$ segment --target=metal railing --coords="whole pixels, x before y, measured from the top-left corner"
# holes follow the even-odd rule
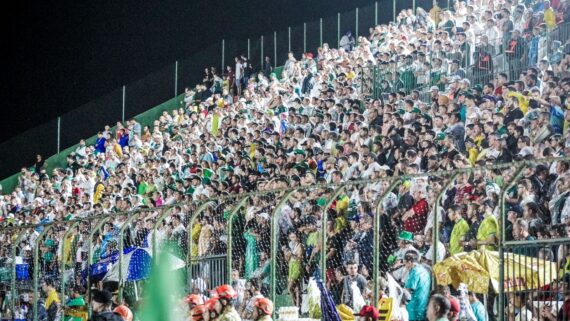
[[[133,304],[138,299],[137,288],[143,286],[153,259],[165,245],[174,246],[175,250],[170,253],[173,268],[185,268],[187,278],[184,286],[187,291],[201,291],[233,280],[232,271],[242,280],[257,279],[278,308],[296,301],[296,283],[303,283],[304,278],[318,273],[325,283],[333,286],[335,270],[351,260],[330,251],[338,248],[338,235],[334,233],[338,227],[345,228],[357,220],[362,224],[356,224],[352,233],[370,238],[371,242],[358,249],[360,266],[370,278],[371,302],[377,302],[381,291],[379,278],[392,270],[388,259],[397,249],[397,231],[409,228],[426,243],[426,231],[431,231],[432,244],[448,243],[443,237],[448,226],[439,215],[432,215],[431,222],[426,219],[413,224],[398,218],[400,214],[388,201],[398,193],[405,193],[410,184],[428,187],[427,204],[436,213],[450,205],[441,201],[460,177],[491,178],[498,174],[507,179],[496,198],[504,200],[511,187],[518,183],[525,169],[537,165],[570,160],[566,157],[512,163],[366,180],[351,181],[340,184],[303,186],[297,188],[266,191],[210,199],[205,201],[103,215],[91,215],[69,221],[60,221],[31,226],[9,226],[0,229],[0,239],[8,241],[0,247],[3,276],[0,283],[8,294],[5,315],[15,316],[26,308],[20,297],[26,293],[40,293],[42,282],[51,279],[63,303],[74,293],[89,296],[92,287],[117,287],[120,297]],[[519,251],[525,247],[541,247],[570,244],[570,239],[542,240],[538,242],[507,241],[505,230],[510,218],[506,216],[510,206],[503,201],[498,216],[500,226],[498,248],[500,252],[498,303],[494,305],[498,312],[499,319],[503,320],[506,295],[514,290],[503,285],[512,278],[513,270],[506,264],[513,250]],[[520,283],[517,292],[531,293],[537,297],[544,294],[529,279],[527,285]],[[298,258],[289,247],[298,231],[305,247]],[[37,319],[38,299],[29,308]],[[439,255],[435,249],[430,264],[437,264]],[[288,219],[292,222],[290,229],[284,229]],[[346,247],[345,254],[352,250]]]

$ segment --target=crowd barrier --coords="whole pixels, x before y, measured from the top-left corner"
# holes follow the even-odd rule
[[[523,297],[543,305],[548,293],[557,292],[556,283],[550,283],[551,289],[535,286],[546,279],[539,274],[558,273],[561,256],[566,257],[569,238],[542,239],[531,242],[507,240],[505,229],[509,224],[505,202],[506,196],[528,170],[539,164],[549,165],[558,161],[569,161],[568,157],[494,165],[396,177],[387,177],[371,181],[352,181],[340,184],[301,186],[291,189],[274,189],[270,185],[258,192],[197,202],[102,215],[95,214],[82,218],[33,226],[13,226],[0,229],[0,239],[6,240],[10,246],[0,248],[0,289],[6,292],[7,313],[17,315],[23,294],[39,293],[45,280],[52,279],[63,302],[74,293],[89,295],[92,287],[115,284],[120,296],[133,306],[140,298],[140,291],[149,275],[153,260],[165,245],[172,249],[167,255],[172,270],[185,269],[187,292],[202,291],[220,284],[256,279],[261,283],[262,292],[275,301],[277,308],[300,303],[307,278],[318,274],[329,287],[336,283],[335,269],[352,259],[350,245],[335,233],[339,227],[351,227],[354,234],[370,240],[365,248],[355,249],[363,274],[370,279],[371,301],[377,302],[381,293],[379,279],[387,272],[392,272],[390,258],[398,248],[398,233],[404,228],[394,218],[394,191],[401,195],[412,185],[428,184],[426,199],[431,214],[428,220],[406,226],[415,230],[414,242],[418,244],[448,244],[448,240],[440,239],[446,226],[438,220],[440,209],[445,206],[446,195],[462,177],[477,180],[488,177],[502,177],[500,192],[493,195],[499,205],[498,220],[502,229],[497,246],[499,257],[497,302],[494,306],[501,321],[510,313],[507,304],[515,291],[517,300]],[[513,253],[525,253],[528,249],[541,254],[534,257],[553,263],[535,274],[526,277],[527,267],[537,265],[532,260],[515,266],[505,263],[514,260]],[[433,265],[441,259],[436,249],[427,264]],[[555,255],[545,250],[559,247],[561,254]],[[41,301],[33,300],[35,313]],[[297,216],[302,210],[312,218]],[[295,244],[301,244],[297,252]]]

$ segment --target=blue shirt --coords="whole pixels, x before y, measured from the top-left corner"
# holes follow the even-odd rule
[[[487,316],[486,311],[484,305],[479,301],[477,301],[473,303],[472,302],[471,306],[477,321],[485,321],[487,320]]]
[[[426,268],[419,264],[412,268],[404,287],[411,290],[411,300],[406,306],[409,316],[409,320],[422,320],[426,319],[426,313],[431,287],[431,275]]]
[[[564,123],[564,112],[561,107],[553,105],[552,105],[550,109],[550,124],[553,128],[554,133],[557,134],[561,134],[563,133]]]

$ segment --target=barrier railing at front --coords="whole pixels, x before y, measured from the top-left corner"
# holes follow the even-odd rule
[[[531,298],[543,305],[543,296],[557,292],[543,286],[561,283],[564,278],[551,278],[558,265],[530,273],[532,267],[544,266],[544,260],[559,262],[566,257],[566,247],[570,244],[565,227],[558,221],[540,223],[532,209],[524,208],[524,214],[533,229],[550,224],[558,233],[547,235],[543,228],[537,234],[546,238],[537,242],[525,241],[511,212],[520,212],[519,196],[514,196],[512,187],[518,187],[522,196],[529,181],[527,177],[537,164],[550,165],[554,162],[570,161],[565,157],[479,167],[469,167],[423,174],[402,172],[396,177],[382,177],[325,185],[302,185],[293,189],[273,189],[276,185],[261,186],[259,192],[209,199],[203,198],[194,202],[106,215],[97,215],[33,226],[13,226],[0,228],[0,239],[11,241],[0,247],[0,283],[8,294],[2,316],[18,318],[29,313],[37,320],[39,294],[53,285],[64,305],[71,296],[89,295],[91,288],[106,288],[119,293],[119,300],[135,306],[157,255],[166,244],[171,249],[168,256],[170,268],[186,270],[186,291],[200,293],[224,283],[231,283],[242,290],[248,282],[274,301],[277,307],[302,304],[304,287],[310,277],[317,277],[330,289],[336,304],[352,304],[349,299],[336,292],[345,266],[356,263],[360,273],[370,281],[362,293],[367,302],[376,302],[385,291],[382,280],[389,272],[397,281],[405,278],[401,255],[412,242],[422,253],[422,263],[431,267],[450,254],[478,249],[482,247],[449,239],[452,225],[442,214],[457,206],[467,206],[465,219],[472,220],[472,201],[457,191],[471,185],[473,195],[485,195],[501,202],[494,208],[486,209],[485,216],[496,210],[499,226],[497,242],[483,246],[499,250],[497,274],[490,276],[497,287],[489,293],[499,301],[486,300],[489,310],[496,309],[500,320],[512,310],[502,310]],[[520,257],[512,255],[531,251],[537,252],[523,262],[513,263]],[[21,299],[27,295],[34,297],[30,305]],[[410,207],[402,207],[406,199],[411,201]],[[310,315],[315,311],[303,311]]]

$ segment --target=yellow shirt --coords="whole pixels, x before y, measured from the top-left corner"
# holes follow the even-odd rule
[[[494,235],[496,236],[498,232],[498,223],[496,218],[493,214],[488,214],[483,220],[480,225],[477,232],[477,241],[485,241]],[[495,251],[496,247],[493,245],[482,245],[478,247],[481,251],[481,249],[491,250]]]
[[[456,222],[453,228],[450,239],[449,251],[452,256],[458,253],[463,252],[463,247],[462,243],[466,234],[469,230],[469,225],[465,219],[461,218],[460,220]]]
[[[46,310],[54,303],[59,304],[60,302],[59,297],[55,289],[51,289],[53,290],[47,295],[47,298],[45,302],[45,306]]]
[[[556,17],[553,9],[551,8],[544,10],[544,20],[549,30],[552,30],[556,25]]]
[[[515,97],[518,99],[519,105],[520,110],[526,115],[528,111],[529,104],[529,100],[528,97],[525,96],[518,92],[509,92],[507,95],[507,97]]]

